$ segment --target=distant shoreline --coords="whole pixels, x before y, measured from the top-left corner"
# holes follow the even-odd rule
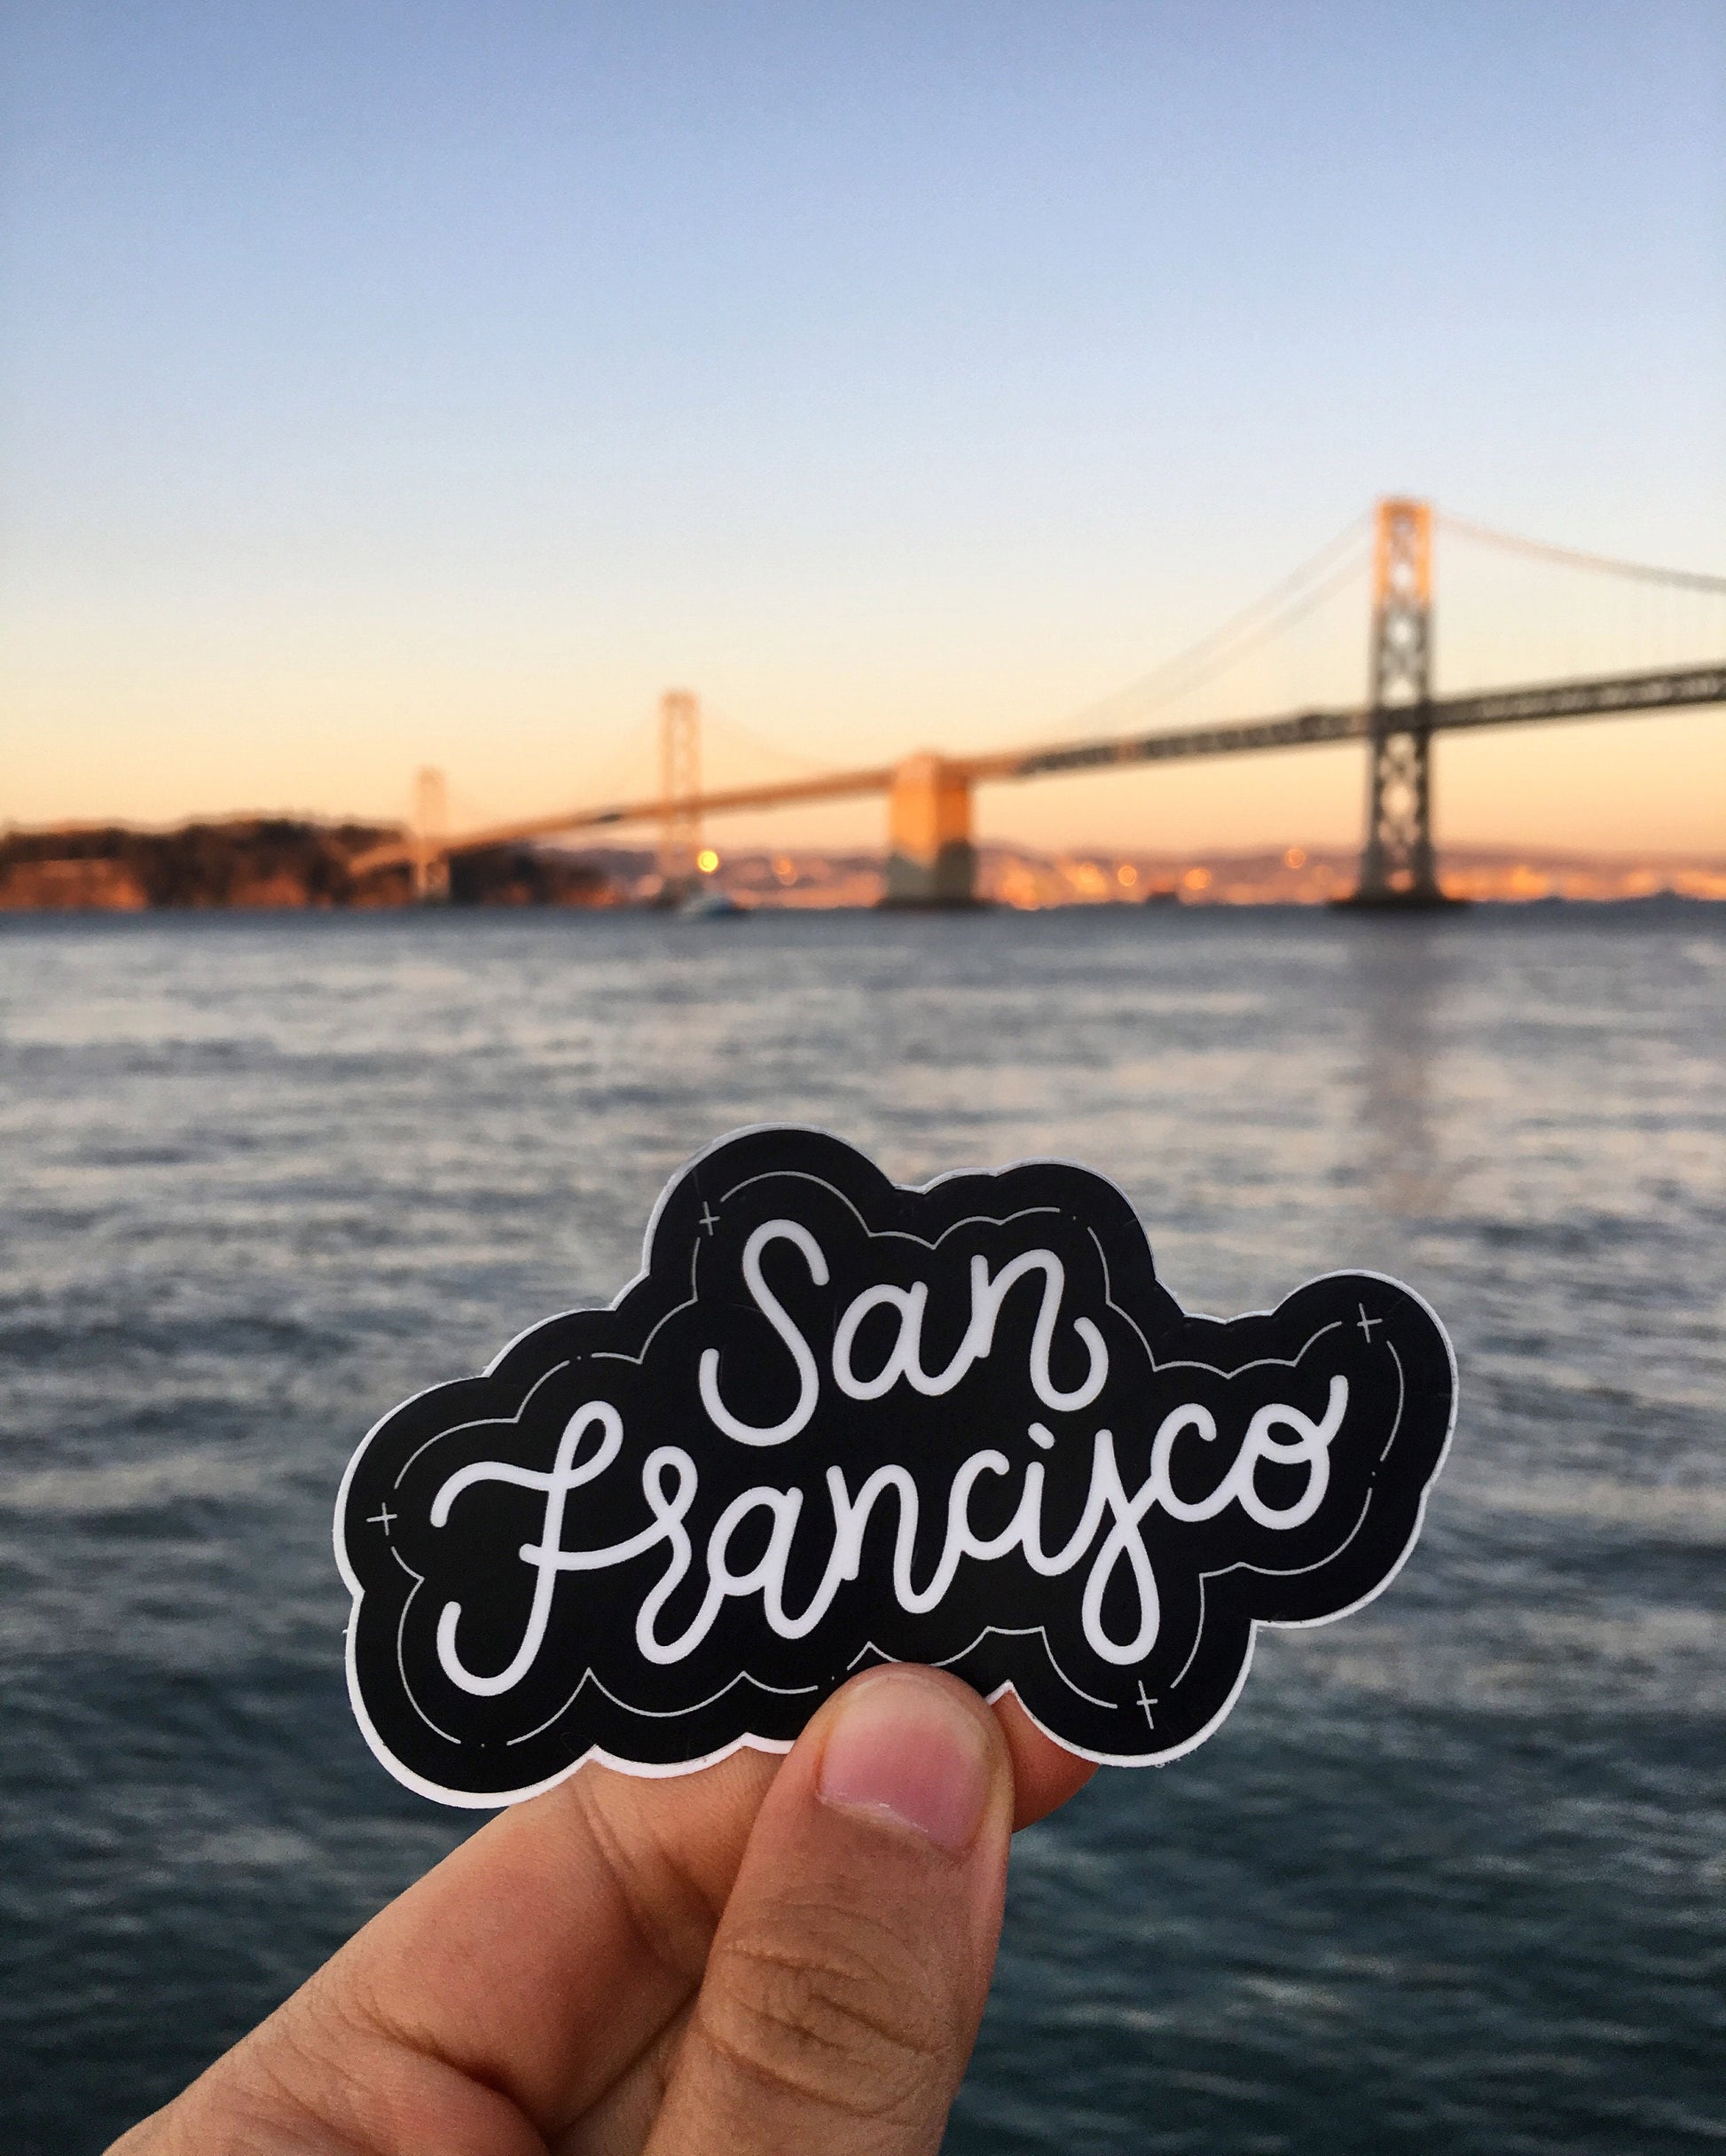
[[[297,912],[411,909],[416,904],[409,869],[401,862],[357,875],[350,865],[368,851],[403,837],[399,826],[254,815],[151,830],[112,823],[0,833],[0,913]],[[1130,852],[1104,849],[1048,853],[998,843],[978,847],[977,888],[986,904],[1017,911],[1177,902],[1184,907],[1322,906],[1353,890],[1358,864],[1353,849],[1326,847]],[[1667,898],[1706,902],[1726,899],[1726,856],[1629,857],[1455,845],[1442,849],[1441,878],[1448,894],[1486,904],[1623,903]],[[663,890],[651,850],[515,844],[452,856],[448,903],[457,908],[611,909],[660,905]],[[866,910],[884,891],[884,864],[875,853],[793,849],[729,852],[710,880],[744,909]]]

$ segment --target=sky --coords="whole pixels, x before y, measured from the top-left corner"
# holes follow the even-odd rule
[[[263,808],[400,817],[419,765],[444,769],[458,824],[652,790],[654,711],[669,685],[701,694],[714,783],[1060,735],[1089,713],[1159,724],[1155,698],[1118,698],[1394,493],[1572,547],[1726,574],[1726,14],[1711,0],[1451,0],[1445,5],[1081,0],[596,6],[536,0],[1,0],[0,297],[0,821],[145,819]],[[1726,851],[1726,711],[1445,741],[1438,756],[1440,835],[1482,843]],[[1359,751],[1333,750],[984,791],[982,831],[1040,845],[1170,848],[1351,841],[1365,790]],[[1501,559],[1444,537],[1438,563],[1439,687],[1721,654],[1726,608]],[[1248,716],[1363,687],[1368,598],[1357,577],[1281,646],[1212,688],[1203,716]],[[880,844],[884,811],[871,801],[715,825],[716,843]]]

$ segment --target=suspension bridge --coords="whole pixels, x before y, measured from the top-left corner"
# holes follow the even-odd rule
[[[409,867],[418,896],[432,899],[446,892],[451,855],[631,826],[657,827],[663,885],[672,894],[694,883],[704,819],[739,811],[878,795],[888,802],[887,905],[959,908],[977,903],[973,799],[977,786],[1147,764],[1280,751],[1357,740],[1366,748],[1366,827],[1353,905],[1413,908],[1446,905],[1433,834],[1432,741],[1439,734],[1662,712],[1726,703],[1726,658],[1526,681],[1440,695],[1433,682],[1433,508],[1400,497],[1378,503],[1371,523],[1368,690],[1365,702],[1328,703],[1258,717],[1090,735],[956,757],[926,750],[876,764],[704,790],[701,780],[700,707],[690,691],[669,691],[661,707],[659,789],[653,794],[602,805],[580,806],[458,832],[448,831],[442,774],[422,772],[416,819],[401,838],[355,858],[354,874]],[[1529,558],[1676,592],[1726,599],[1726,578],[1581,553],[1447,519],[1449,529]],[[1254,608],[1182,657],[1202,669],[1209,647],[1228,652],[1231,629],[1243,623],[1254,635],[1280,618]]]

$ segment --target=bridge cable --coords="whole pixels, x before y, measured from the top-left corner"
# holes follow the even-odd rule
[[[729,713],[703,698],[702,705],[703,730],[742,745],[770,763],[791,769],[796,775],[813,775],[829,768],[828,759],[813,757],[790,749],[742,725]]]
[[[1172,703],[1295,624],[1356,576],[1363,564],[1358,554],[1371,524],[1369,514],[1353,519],[1345,529],[1256,600],[1132,685],[1075,713],[1055,731],[1062,739],[1081,728],[1098,728],[1105,715],[1129,702],[1140,713]],[[1183,677],[1165,687],[1171,675]],[[1142,700],[1154,691],[1149,704]]]
[[[1637,580],[1719,594],[1726,594],[1726,576],[1658,567],[1557,545],[1498,530],[1440,510],[1437,520],[1442,528],[1456,536],[1566,566],[1622,576]]]

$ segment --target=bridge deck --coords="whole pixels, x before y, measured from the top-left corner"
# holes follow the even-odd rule
[[[1042,746],[946,760],[950,767],[974,783],[1010,781],[1119,764],[1181,760],[1365,739],[1373,732],[1373,711],[1365,706],[1311,710],[1280,717]],[[1510,687],[1440,698],[1395,715],[1404,727],[1424,726],[1434,733],[1551,721],[1656,712],[1726,702],[1726,662],[1715,664]],[[897,767],[881,765],[706,793],[680,806],[705,815],[890,792]],[[438,842],[428,850],[440,854],[464,852],[565,833],[659,821],[671,804],[657,797],[575,810],[475,829]],[[421,848],[406,839],[355,857],[350,869],[362,874],[416,860]]]

